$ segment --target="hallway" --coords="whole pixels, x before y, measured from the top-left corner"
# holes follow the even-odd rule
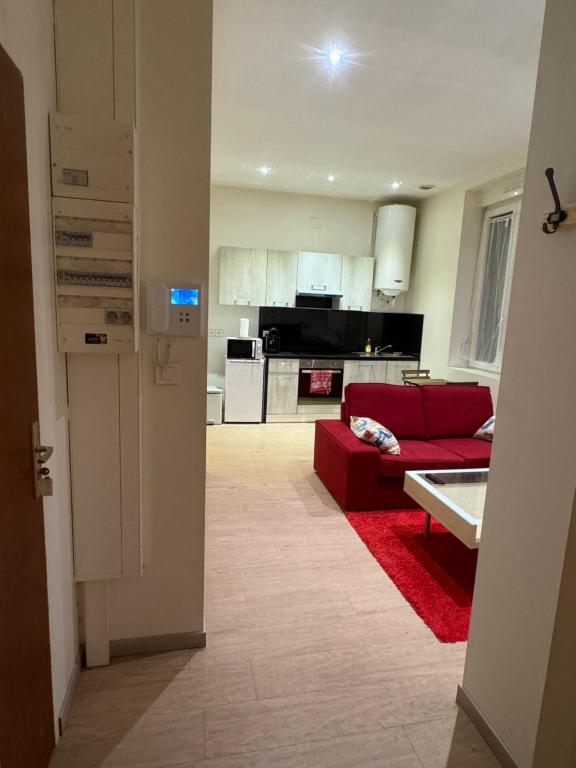
[[[366,549],[312,470],[313,425],[309,424],[208,427],[206,606],[207,649],[123,660],[82,673],[65,735],[55,753],[51,768],[168,768],[445,768],[496,768],[498,763],[453,702],[463,669],[465,644],[441,645],[409,606]]]

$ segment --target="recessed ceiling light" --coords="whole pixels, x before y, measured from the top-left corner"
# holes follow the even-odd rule
[[[392,189],[396,190],[399,189],[403,182],[395,181],[391,184]]]
[[[272,170],[271,167],[267,166],[261,166],[258,170],[261,175],[265,177],[269,176]]]
[[[344,53],[340,50],[336,48],[331,49],[328,54],[328,59],[331,65],[334,67],[338,66],[342,61],[344,57]]]
[[[333,174],[329,174],[327,178],[330,183],[332,183],[336,180],[336,176]]]
[[[426,191],[432,190],[435,186],[436,185],[430,184],[423,184],[419,186],[420,191],[421,190]]]

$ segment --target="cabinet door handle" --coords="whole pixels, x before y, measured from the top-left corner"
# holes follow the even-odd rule
[[[311,290],[312,290],[321,291],[319,290],[325,291],[326,289],[326,285],[310,285]]]
[[[249,299],[235,299],[234,302],[235,305],[245,305],[249,306],[251,302],[250,301]]]
[[[283,306],[287,307],[289,306],[289,302],[272,301],[272,306]]]
[[[361,311],[363,310],[363,306],[361,305],[348,305],[347,309],[350,310],[357,310]]]

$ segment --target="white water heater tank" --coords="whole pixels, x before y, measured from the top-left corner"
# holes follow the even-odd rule
[[[393,297],[404,291],[408,290],[409,284],[415,226],[416,210],[413,206],[398,204],[393,204],[380,207],[377,214],[377,219],[375,243],[375,267],[373,288],[387,295]]]

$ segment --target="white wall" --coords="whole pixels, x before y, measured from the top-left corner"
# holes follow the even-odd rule
[[[55,718],[59,714],[67,686],[74,669],[78,646],[76,614],[76,597],[72,568],[71,527],[67,425],[67,400],[64,356],[57,353],[52,282],[52,259],[50,205],[50,166],[48,140],[48,115],[55,102],[52,0],[0,0],[0,42],[23,74],[25,95],[32,258],[35,314],[37,370],[41,436],[44,443],[54,446],[54,455],[50,462],[51,474],[54,479],[54,497],[44,499],[53,694]]]
[[[573,149],[576,130],[576,103],[573,97],[573,84],[576,79],[576,6],[572,0],[548,0],[547,6],[511,300],[499,400],[499,414],[486,507],[463,688],[521,767],[543,766],[573,768],[576,731],[574,716],[575,669],[571,661],[574,647],[561,658],[550,657],[568,533],[573,510],[576,479],[576,411],[574,393],[576,362],[574,334],[576,327],[576,230],[562,231],[550,237],[541,232],[543,213],[553,205],[543,170],[550,165],[555,168],[561,196],[565,203],[576,202],[576,156]],[[556,668],[556,680],[566,697],[548,700],[546,723],[557,723],[557,732],[534,762],[535,745],[542,735],[542,702],[549,668]],[[570,611],[573,626],[575,597],[573,580]],[[564,676],[558,674],[558,663],[564,670]]]
[[[173,279],[207,284],[208,273],[212,11],[211,0],[191,3],[187,0],[139,0],[136,17],[138,126],[140,147],[140,232],[141,278]],[[141,343],[143,519],[144,571],[142,577],[116,580],[109,585],[111,639],[117,639],[203,631],[204,511],[205,470],[206,336],[174,342],[174,357],[182,362],[182,384],[178,386],[157,386],[154,381],[155,339],[144,335]]]
[[[212,186],[210,245],[210,283],[211,287],[209,327],[223,330],[223,338],[209,338],[208,369],[210,384],[222,385],[224,373],[225,336],[237,335],[240,317],[250,317],[252,334],[258,331],[258,308],[236,307],[218,304],[218,290],[219,270],[217,254],[219,246],[230,246],[287,250],[305,250],[341,253],[356,256],[372,256],[372,237],[373,215],[378,205],[367,201],[216,186]],[[389,311],[390,307],[374,295],[372,306],[373,311]],[[400,296],[394,307],[394,311],[403,311],[405,299]]]

